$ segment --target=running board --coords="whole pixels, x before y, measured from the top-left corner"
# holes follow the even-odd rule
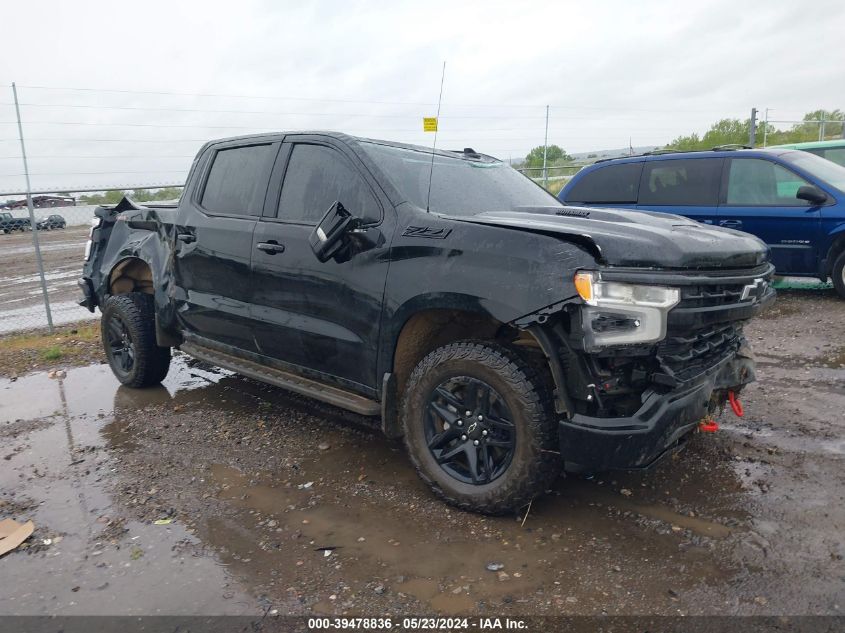
[[[189,342],[185,342],[180,346],[180,350],[195,358],[251,378],[280,387],[365,416],[377,416],[381,414],[381,407],[379,403],[365,397],[297,375]]]

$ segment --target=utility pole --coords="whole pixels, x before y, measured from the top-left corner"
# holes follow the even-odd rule
[[[40,279],[48,326],[48,330],[52,335],[53,331],[52,318],[42,258],[39,245],[37,225],[34,217],[34,213],[29,172],[17,92],[15,83],[13,81],[12,88],[22,155],[26,189],[26,199],[30,222],[32,237]]]
[[[820,125],[819,136],[819,141],[825,141],[825,136],[826,112],[823,110],[822,112]]]
[[[769,114],[770,108],[765,108],[764,122],[763,139],[763,147],[765,148],[767,145],[768,119]]]
[[[547,104],[545,115],[545,136],[544,140],[543,163],[543,174],[544,188],[548,188],[547,158],[548,140],[549,111],[549,107]]]
[[[757,114],[757,110],[755,106],[751,111],[750,127],[749,132],[749,145],[753,148],[756,142],[756,134]]]

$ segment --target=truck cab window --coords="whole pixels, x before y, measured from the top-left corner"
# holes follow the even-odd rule
[[[277,214],[279,219],[293,223],[316,225],[334,202],[338,201],[355,216],[369,222],[378,222],[381,218],[381,208],[364,179],[341,153],[327,146],[303,143],[294,145],[285,174]]]
[[[261,144],[217,150],[207,178],[201,201],[203,208],[212,213],[235,215],[255,216],[260,215],[262,209],[271,160],[272,144]]]
[[[717,206],[722,159],[702,159],[673,159],[648,162],[644,168],[639,194],[639,205]]]

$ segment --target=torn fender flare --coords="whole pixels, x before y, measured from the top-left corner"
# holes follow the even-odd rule
[[[536,339],[548,361],[555,387],[554,391],[555,411],[559,414],[564,414],[570,418],[574,412],[574,406],[568,394],[559,352],[548,333],[541,325],[532,325],[525,328]]]
[[[574,406],[567,390],[562,364],[560,358],[560,349],[555,345],[553,337],[549,335],[545,325],[551,316],[563,310],[566,305],[578,299],[578,296],[572,296],[523,316],[510,323],[516,327],[530,333],[538,343],[547,359],[554,383],[555,412],[559,414],[564,414],[570,418],[575,412]]]

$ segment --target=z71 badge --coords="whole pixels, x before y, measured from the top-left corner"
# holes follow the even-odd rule
[[[409,236],[436,239],[445,239],[450,233],[452,229],[442,228],[437,228],[422,226],[415,226],[411,225],[406,228],[402,234],[404,236]]]

